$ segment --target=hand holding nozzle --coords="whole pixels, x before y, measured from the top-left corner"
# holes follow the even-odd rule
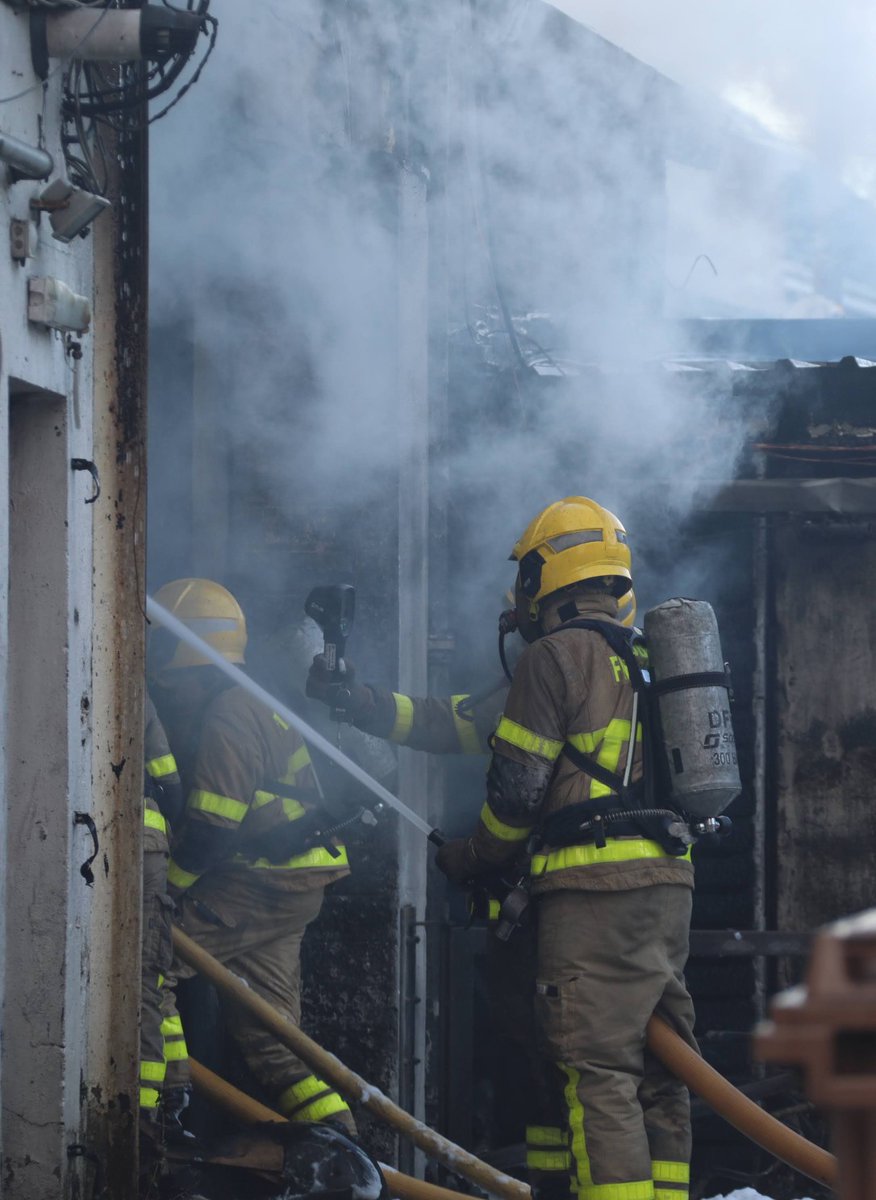
[[[355,610],[355,588],[348,584],[318,586],[312,589],[305,602],[305,613],[320,626],[324,637],[324,649],[322,654],[315,657],[306,683],[306,694],[330,705],[332,717],[339,721],[354,719],[356,713],[352,713],[354,670],[344,662],[346,639],[352,628]],[[368,689],[360,688],[359,701],[368,700],[360,694]]]
[[[329,668],[327,656],[323,653],[315,656],[307,676],[305,691],[307,696],[321,701],[330,707],[332,718],[339,721],[354,722],[366,713],[373,703],[372,691],[366,686],[357,683],[354,665],[342,659],[340,672]]]

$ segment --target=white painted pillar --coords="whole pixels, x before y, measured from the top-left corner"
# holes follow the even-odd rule
[[[428,515],[429,511],[428,254],[427,186],[424,175],[404,165],[399,171],[398,286],[399,572],[399,687],[402,694],[426,695],[428,683]],[[399,824],[399,905],[413,907],[418,923],[425,920],[426,902],[427,842],[421,833],[405,821]],[[425,1062],[426,968],[425,937],[421,937],[416,947],[413,990],[420,1001],[415,1007],[413,1053],[416,1061],[413,1076],[412,1112],[419,1120],[425,1117]],[[399,794],[404,803],[426,817],[429,761],[426,755],[403,749],[399,751]]]

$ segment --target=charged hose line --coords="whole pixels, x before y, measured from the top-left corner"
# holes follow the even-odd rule
[[[835,1188],[838,1181],[838,1165],[835,1156],[815,1145],[783,1124],[743,1094],[711,1066],[661,1019],[654,1015],[647,1025],[647,1043],[649,1048],[662,1063],[725,1120],[769,1153],[815,1181]]]
[[[146,612],[149,619],[156,622],[207,659],[233,681],[290,725],[308,742],[315,747],[371,792],[374,796],[416,827],[428,837],[433,831],[426,821],[400,800],[277,698],[273,696],[186,626],[147,594],[146,601]]]
[[[190,1058],[189,1062],[193,1082],[197,1090],[218,1106],[244,1123],[274,1123],[289,1125],[287,1119],[240,1090],[195,1060]],[[411,1177],[381,1162],[380,1169],[386,1180],[391,1194],[399,1200],[458,1200],[462,1193]]]
[[[173,928],[174,949],[184,961],[257,1019],[263,1026],[349,1101],[361,1104],[376,1116],[412,1142],[427,1155],[501,1200],[531,1200],[527,1185],[496,1170],[414,1118],[306,1035],[300,1028],[284,1018],[264,999],[178,928]]]
[[[273,1007],[178,928],[173,928],[174,949],[184,961],[257,1018],[264,1027],[349,1100],[366,1106],[373,1114],[405,1136],[429,1156],[502,1200],[530,1200],[530,1190],[525,1184],[499,1172],[414,1119],[278,1013]],[[806,1176],[829,1186],[836,1186],[838,1175],[836,1157],[786,1127],[755,1104],[712,1068],[660,1018],[653,1016],[647,1026],[647,1045],[667,1068],[733,1126],[768,1152]]]

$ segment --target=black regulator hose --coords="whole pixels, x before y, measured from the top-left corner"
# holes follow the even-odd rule
[[[498,628],[498,652],[504,672],[509,682],[514,678],[508,665],[505,650],[505,638],[510,633],[516,631],[518,622],[516,609],[507,609],[500,614]]]

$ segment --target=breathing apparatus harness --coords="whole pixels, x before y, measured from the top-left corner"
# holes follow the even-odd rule
[[[599,633],[625,665],[634,694],[627,758],[623,774],[608,770],[569,742],[565,743],[562,754],[581,770],[611,790],[612,795],[587,800],[563,809],[547,818],[536,835],[542,844],[558,847],[590,842],[602,849],[608,836],[642,836],[658,842],[667,854],[680,858],[697,838],[719,830],[720,823],[689,822],[683,813],[658,803],[659,761],[655,750],[654,707],[649,698],[650,677],[634,647],[643,645],[636,630],[628,630],[613,623],[587,618],[578,618],[565,622],[563,628],[579,628]],[[642,778],[634,784],[630,782],[636,742],[636,728],[641,722],[644,766]]]
[[[634,692],[627,757],[623,773],[611,771],[567,741],[561,754],[570,760],[576,767],[611,790],[611,795],[586,800],[550,815],[533,834],[527,846],[530,855],[545,845],[555,848],[591,843],[601,850],[609,837],[642,836],[657,842],[671,856],[680,858],[699,837],[728,833],[732,822],[725,816],[692,819],[681,811],[660,805],[656,797],[661,780],[660,757],[656,752],[656,708],[650,695],[652,688],[649,671],[643,664],[644,643],[639,632],[610,622],[574,616],[563,623],[562,629],[577,628],[599,633],[625,665]],[[491,916],[490,900],[499,902],[496,936],[504,942],[525,919],[530,900],[530,879],[527,873],[512,881],[506,875],[482,877],[480,888],[473,893],[473,916]],[[500,616],[499,631],[500,657],[510,680],[504,653],[504,637],[517,626],[513,610]],[[641,779],[631,783],[637,727],[641,722],[644,772]]]

